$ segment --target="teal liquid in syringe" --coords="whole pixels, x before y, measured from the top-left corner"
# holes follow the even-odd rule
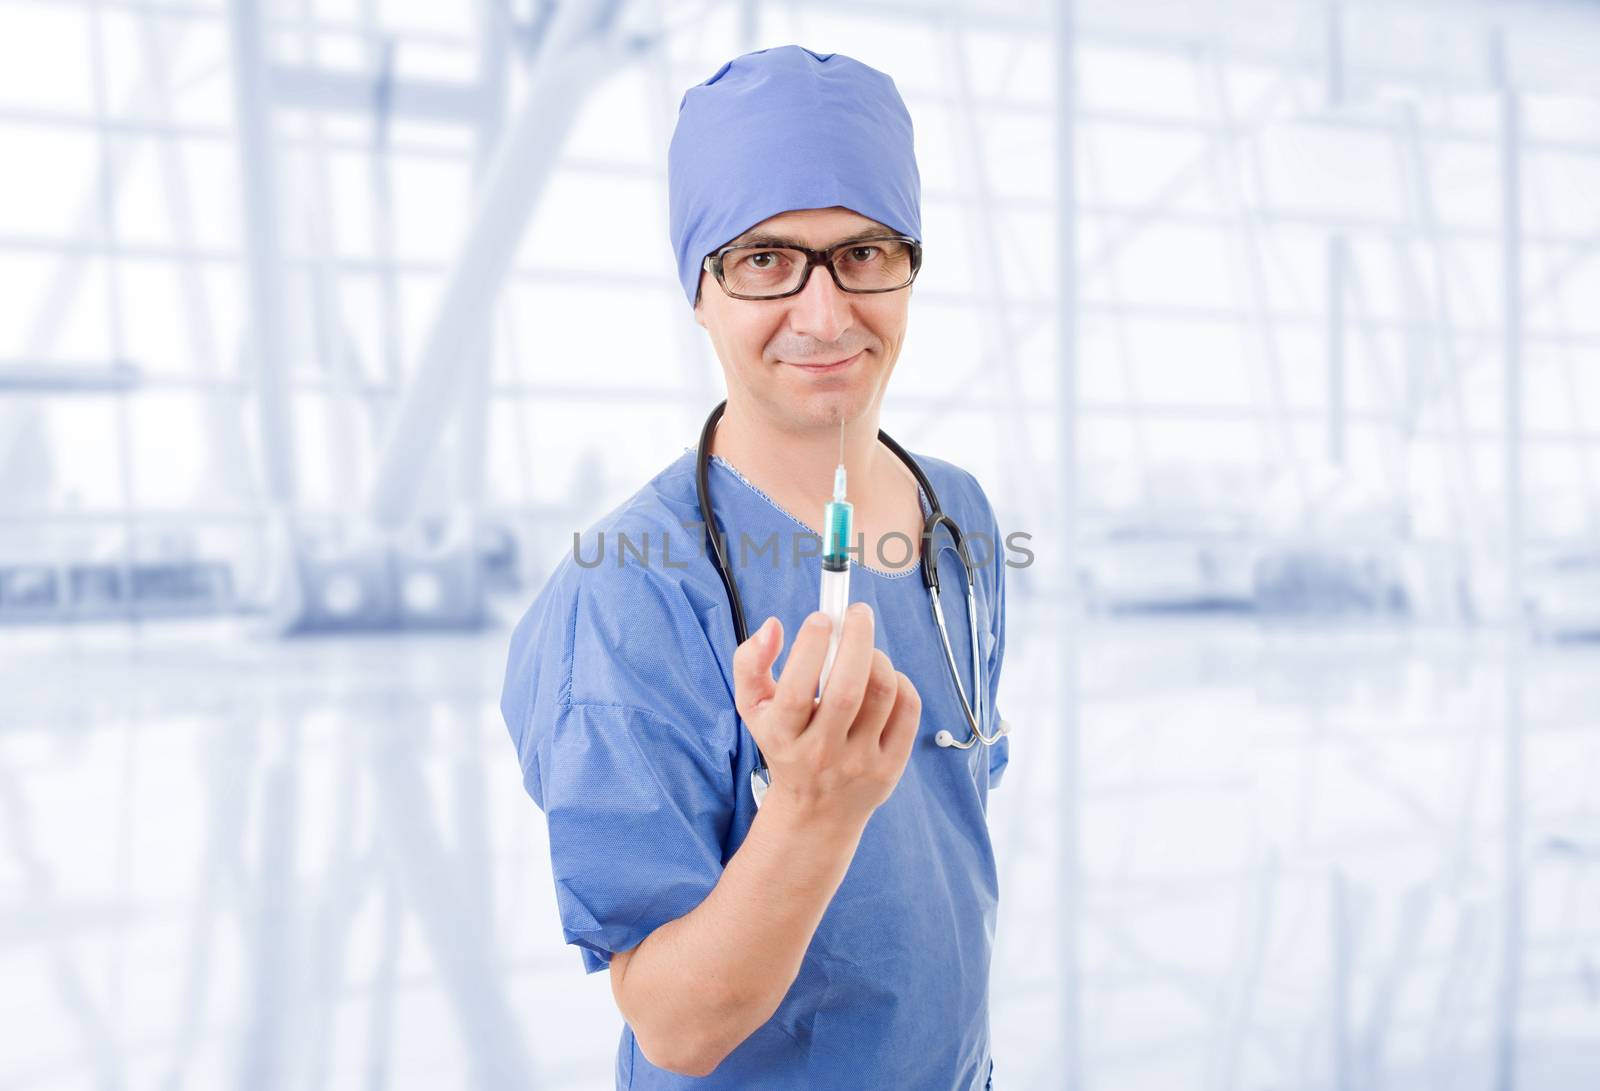
[[[852,539],[853,507],[846,498],[846,471],[842,459],[842,438],[843,426],[841,422],[841,461],[835,472],[832,500],[824,508],[824,534],[819,610],[829,616],[832,622],[828,646],[818,685],[819,697],[824,687],[836,655],[842,631],[845,612],[849,604],[849,545]]]

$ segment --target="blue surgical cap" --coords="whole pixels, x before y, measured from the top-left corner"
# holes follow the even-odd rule
[[[761,222],[784,211],[842,206],[920,241],[920,179],[915,159],[911,118],[890,76],[836,52],[821,54],[790,44],[741,55],[684,94],[668,155],[670,228],[681,285],[691,305],[695,303],[704,256]]]

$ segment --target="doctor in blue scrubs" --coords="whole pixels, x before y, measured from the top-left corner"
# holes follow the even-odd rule
[[[738,56],[684,95],[669,154],[670,228],[683,290],[724,369],[728,400],[708,450],[712,523],[725,538],[750,635],[738,645],[729,599],[709,556],[696,486],[696,449],[686,451],[576,540],[513,632],[501,704],[529,793],[545,814],[562,930],[590,973],[607,967],[624,1027],[615,1064],[618,1088],[979,1091],[992,1086],[987,992],[999,889],[985,809],[1008,758],[1008,739],[964,749],[936,745],[939,730],[970,736],[917,567],[923,550],[936,550],[942,588],[965,589],[965,573],[947,535],[922,538],[929,496],[878,436],[880,410],[907,331],[911,287],[863,293],[859,270],[920,240],[920,188],[910,118],[891,78],[848,57],[789,46]],[[945,511],[965,532],[976,568],[976,618],[987,733],[996,732],[995,692],[1004,650],[1004,559],[994,512],[973,476],[938,458],[914,454]],[[820,701],[814,700],[832,625],[819,611],[819,533],[842,445],[858,540],[840,643]],[[973,664],[966,596],[960,589],[941,598],[956,664]],[[759,748],[771,779],[759,808],[750,783]]]

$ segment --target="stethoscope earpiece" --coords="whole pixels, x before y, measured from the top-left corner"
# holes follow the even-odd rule
[[[936,735],[934,740],[939,747],[950,747],[955,745],[956,741],[952,733],[947,730],[940,730]]]

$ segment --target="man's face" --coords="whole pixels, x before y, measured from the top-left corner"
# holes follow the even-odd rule
[[[870,294],[841,292],[826,268],[817,266],[798,295],[773,300],[743,300],[729,297],[711,273],[702,270],[695,320],[708,331],[727,378],[730,401],[747,400],[769,421],[798,430],[819,428],[862,416],[880,401],[900,351],[907,325],[910,289]],[[781,239],[821,251],[864,232],[896,234],[875,221],[842,207],[784,212],[761,222],[728,244],[754,240],[775,245]],[[837,362],[853,356],[857,358],[842,367],[819,371],[814,365]]]

